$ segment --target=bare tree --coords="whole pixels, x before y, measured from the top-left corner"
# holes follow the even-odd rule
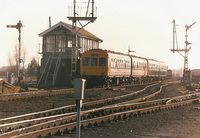
[[[7,71],[10,72],[14,73],[17,72],[16,69],[15,64],[14,66],[13,56],[11,56],[10,52],[8,55],[8,66],[9,66]]]
[[[35,58],[33,57],[31,61],[32,62],[28,64],[27,72],[28,76],[33,77],[37,77],[37,70],[38,64]]]
[[[15,62],[15,66],[18,67],[18,47],[16,43],[14,46],[13,58]]]
[[[9,53],[8,57],[8,61],[9,67],[8,72],[12,73],[17,74],[18,62],[18,49],[17,44],[14,44],[14,48],[12,53]]]
[[[9,54],[8,57],[9,71],[9,72],[13,72],[13,73],[17,74],[17,70],[19,62],[19,57],[18,59],[19,54],[18,45],[16,44],[14,44],[14,47],[13,54]],[[26,59],[27,55],[27,51],[24,47],[21,55],[21,59],[23,59],[22,61],[23,69],[21,69],[23,73],[22,75],[24,75],[25,69],[25,65],[27,58]]]
[[[27,51],[25,47],[22,52],[23,66],[23,73],[25,74],[23,74],[26,78],[25,71],[25,66],[27,54]]]
[[[12,59],[10,52],[8,55],[8,64],[9,66],[13,66],[14,65],[13,61],[13,57]]]

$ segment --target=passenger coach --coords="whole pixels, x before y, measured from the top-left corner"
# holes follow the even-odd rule
[[[131,60],[130,56],[123,54],[110,51],[103,50],[99,49],[93,49],[95,50],[90,50],[83,53],[81,57],[80,71],[80,75],[87,80],[87,82],[91,85],[96,85],[101,84],[103,85],[109,83],[115,83],[119,84],[120,82],[119,78],[126,78],[130,77],[131,73]]]
[[[121,53],[110,51],[98,49],[95,49],[84,52],[81,57],[80,70],[80,75],[88,81],[86,82],[90,85],[100,85],[98,84],[105,85],[119,85],[131,83],[143,83],[148,82],[154,80],[158,80],[154,78],[161,78],[158,76],[164,76],[166,71],[166,66],[160,64],[163,63],[155,60],[149,60],[145,58],[134,56],[129,55]]]

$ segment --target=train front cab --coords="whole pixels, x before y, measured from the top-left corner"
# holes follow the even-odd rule
[[[80,75],[87,80],[87,85],[91,86],[104,85],[105,80],[105,76],[107,76],[108,68],[108,56],[106,52],[102,50],[98,49],[94,50],[90,50],[83,53],[81,57],[80,70]]]

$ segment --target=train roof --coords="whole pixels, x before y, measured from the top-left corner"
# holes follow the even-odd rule
[[[153,59],[148,59],[149,61],[153,61],[163,63],[165,62]]]
[[[97,50],[106,52],[107,53],[111,53],[121,55],[134,57],[139,58],[146,59],[148,58],[138,57],[140,56],[131,55],[119,52],[111,51],[112,50],[100,49],[93,49],[91,50],[87,50],[90,51]],[[86,52],[87,52],[87,51],[86,50]]]
[[[141,58],[143,58],[138,56],[126,54],[125,53],[117,52],[109,50],[103,49],[90,49],[92,50],[87,50],[90,51],[97,50],[106,52],[107,53],[111,53],[121,55],[134,57]],[[144,59],[146,59],[145,57]],[[86,50],[86,52],[87,52],[87,51]]]
[[[105,51],[103,52],[109,53],[121,55],[126,56],[138,58],[146,60],[153,61],[157,62],[164,63],[164,62],[158,60],[152,59],[147,58],[133,55],[126,54],[119,52],[117,52],[109,50],[103,49],[92,49],[85,52],[87,52],[96,50],[101,51]]]

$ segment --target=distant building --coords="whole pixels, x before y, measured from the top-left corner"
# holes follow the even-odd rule
[[[192,79],[193,83],[195,83],[200,84],[200,69],[193,69],[192,72]]]
[[[72,43],[73,38],[72,34],[72,25],[62,22],[60,22],[55,25],[51,27],[38,35],[41,37],[43,37],[42,52],[41,67],[38,74],[38,85],[42,86],[43,85],[47,86],[48,85],[66,86],[70,82],[71,65]],[[102,40],[84,29],[80,29],[78,26],[76,30],[79,30],[77,34],[77,46],[79,47],[78,51],[78,55],[88,50],[93,49],[99,49],[99,43],[103,42],[102,41]],[[78,61],[77,64],[79,63]]]
[[[200,78],[200,69],[193,69],[192,72],[192,76],[199,76]]]

